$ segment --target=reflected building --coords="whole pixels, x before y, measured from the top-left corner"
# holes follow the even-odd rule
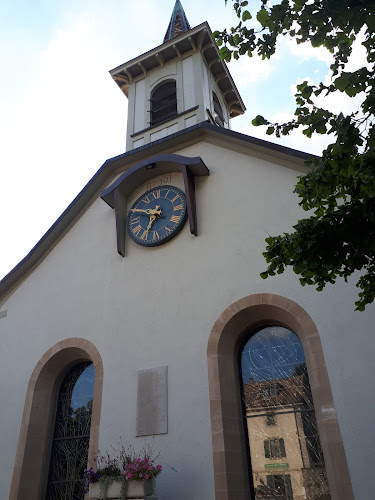
[[[292,332],[281,327],[270,327],[262,330],[251,337],[242,352],[243,395],[249,444],[254,493],[257,500],[330,500],[330,495],[325,470],[324,459],[318,433],[310,386],[302,346],[297,336]]]

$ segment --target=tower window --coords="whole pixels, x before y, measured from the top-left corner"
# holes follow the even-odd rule
[[[220,104],[219,100],[216,94],[213,91],[213,99],[214,113],[214,117],[215,123],[219,126],[225,127],[224,126],[225,121],[221,105]]]
[[[177,114],[177,106],[176,83],[175,81],[170,81],[160,86],[153,92],[150,100],[151,102],[151,115],[150,126],[155,125],[170,118],[171,118]]]

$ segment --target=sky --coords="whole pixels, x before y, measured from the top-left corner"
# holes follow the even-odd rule
[[[8,273],[34,246],[106,160],[125,152],[127,109],[127,99],[109,75],[109,70],[161,44],[174,6],[174,0],[35,0],[1,0],[0,5],[0,211],[1,222],[0,243],[0,279]],[[232,120],[232,128],[237,131],[318,155],[329,142],[321,136],[308,140],[298,131],[281,140],[265,135],[265,129],[251,126],[251,120],[258,114],[277,122],[291,119],[295,108],[293,95],[297,84],[306,79],[311,82],[328,81],[331,56],[325,49],[314,49],[308,44],[298,45],[286,38],[279,43],[275,56],[265,62],[256,57],[230,62],[229,69],[247,108],[247,113]],[[191,27],[207,20],[212,30],[227,28],[238,22],[229,0],[227,7],[224,0],[181,0]],[[350,111],[356,103],[341,96],[331,97],[328,107],[334,111]],[[359,44],[354,50],[353,65],[364,57]]]

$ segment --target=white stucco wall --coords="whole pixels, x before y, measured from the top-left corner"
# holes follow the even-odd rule
[[[144,248],[127,239],[125,259],[117,255],[114,212],[99,198],[75,226],[3,305],[1,310],[8,309],[7,317],[0,319],[1,351],[0,375],[2,409],[0,423],[2,442],[0,449],[0,499],[8,497],[27,385],[31,373],[44,352],[64,338],[77,337],[88,339],[97,347],[103,359],[104,381],[99,448],[103,450],[122,437],[123,441],[138,446],[145,438],[136,438],[136,383],[138,370],[168,365],[169,409],[169,433],[155,437],[155,447],[161,451],[161,461],[167,464],[157,483],[159,500],[214,500],[214,493],[206,353],[208,337],[215,320],[232,303],[242,297],[261,292],[275,293],[292,299],[305,309],[316,324],[320,335],[356,499],[372,498],[373,490],[370,479],[375,456],[372,440],[375,416],[372,375],[374,344],[373,327],[374,305],[363,313],[354,313],[355,288],[340,282],[319,293],[310,287],[301,287],[297,277],[291,272],[263,281],[258,274],[266,268],[262,255],[265,237],[288,231],[301,215],[293,189],[298,172],[257,158],[207,143],[200,143],[175,152],[187,156],[201,156],[210,171],[210,177],[196,179],[198,237],[191,236],[187,222],[181,233],[167,244],[153,248]]]

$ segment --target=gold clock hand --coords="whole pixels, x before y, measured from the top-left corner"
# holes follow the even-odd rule
[[[161,211],[160,206],[157,205],[154,209],[130,209],[130,211],[144,213],[148,215],[152,215],[161,216],[162,214],[162,209]]]
[[[152,224],[156,219],[157,218],[156,215],[151,215],[150,218],[150,220],[146,230],[147,232],[148,234],[148,232],[151,228]]]
[[[130,209],[130,211],[137,212],[146,213],[144,214],[150,215],[152,211],[151,209]]]

